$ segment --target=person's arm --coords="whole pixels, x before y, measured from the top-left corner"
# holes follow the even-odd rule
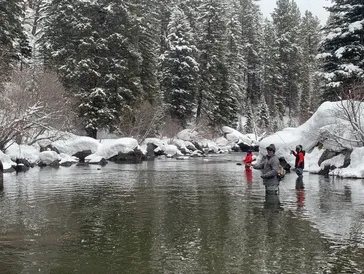
[[[297,156],[297,153],[295,151],[291,150],[291,153],[295,156]]]
[[[279,167],[279,161],[277,157],[273,157],[270,161],[271,167],[272,169],[261,176],[263,178],[267,178],[265,179],[276,177],[278,175]]]
[[[253,168],[256,169],[263,169],[265,161],[265,159],[264,159],[259,163],[257,163],[253,165]]]

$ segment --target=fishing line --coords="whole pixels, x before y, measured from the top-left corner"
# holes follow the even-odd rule
[[[277,131],[276,133],[277,135],[282,141],[285,145],[287,149],[288,148],[290,150],[292,150],[287,144],[281,137],[278,133]]]

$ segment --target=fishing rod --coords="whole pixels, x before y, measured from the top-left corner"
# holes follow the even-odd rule
[[[282,141],[285,145],[287,149],[288,148],[291,152],[292,150],[287,144],[281,137],[278,133],[277,131],[276,133],[277,135]]]

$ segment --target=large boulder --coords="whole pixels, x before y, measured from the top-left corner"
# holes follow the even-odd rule
[[[154,160],[156,156],[155,150],[158,146],[153,143],[147,143],[146,154],[146,160]]]
[[[339,154],[339,152],[337,152],[329,150],[325,150],[322,154],[318,162],[318,164],[320,167],[322,163],[327,160],[331,159]]]
[[[44,151],[39,154],[39,161],[38,166],[42,167],[47,166],[55,167],[59,167],[60,165],[61,158],[59,154],[58,154],[54,151]]]
[[[143,155],[142,151],[138,148],[136,148],[132,151],[126,152],[127,153],[121,152],[120,152],[116,155],[108,159],[109,160],[118,163],[141,163],[144,155]]]
[[[85,162],[85,158],[93,153],[92,152],[91,150],[82,150],[84,151],[80,151],[72,155],[73,156],[78,158],[80,163],[84,163]]]

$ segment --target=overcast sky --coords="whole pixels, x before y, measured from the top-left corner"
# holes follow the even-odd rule
[[[328,13],[324,8],[324,6],[328,6],[332,3],[331,2],[330,0],[295,0],[295,1],[300,9],[302,15],[306,10],[310,11],[320,19],[322,24],[326,24],[325,23],[328,17]],[[270,15],[273,11],[276,6],[276,0],[260,0],[261,8],[262,14],[263,12],[264,17],[270,17]]]

